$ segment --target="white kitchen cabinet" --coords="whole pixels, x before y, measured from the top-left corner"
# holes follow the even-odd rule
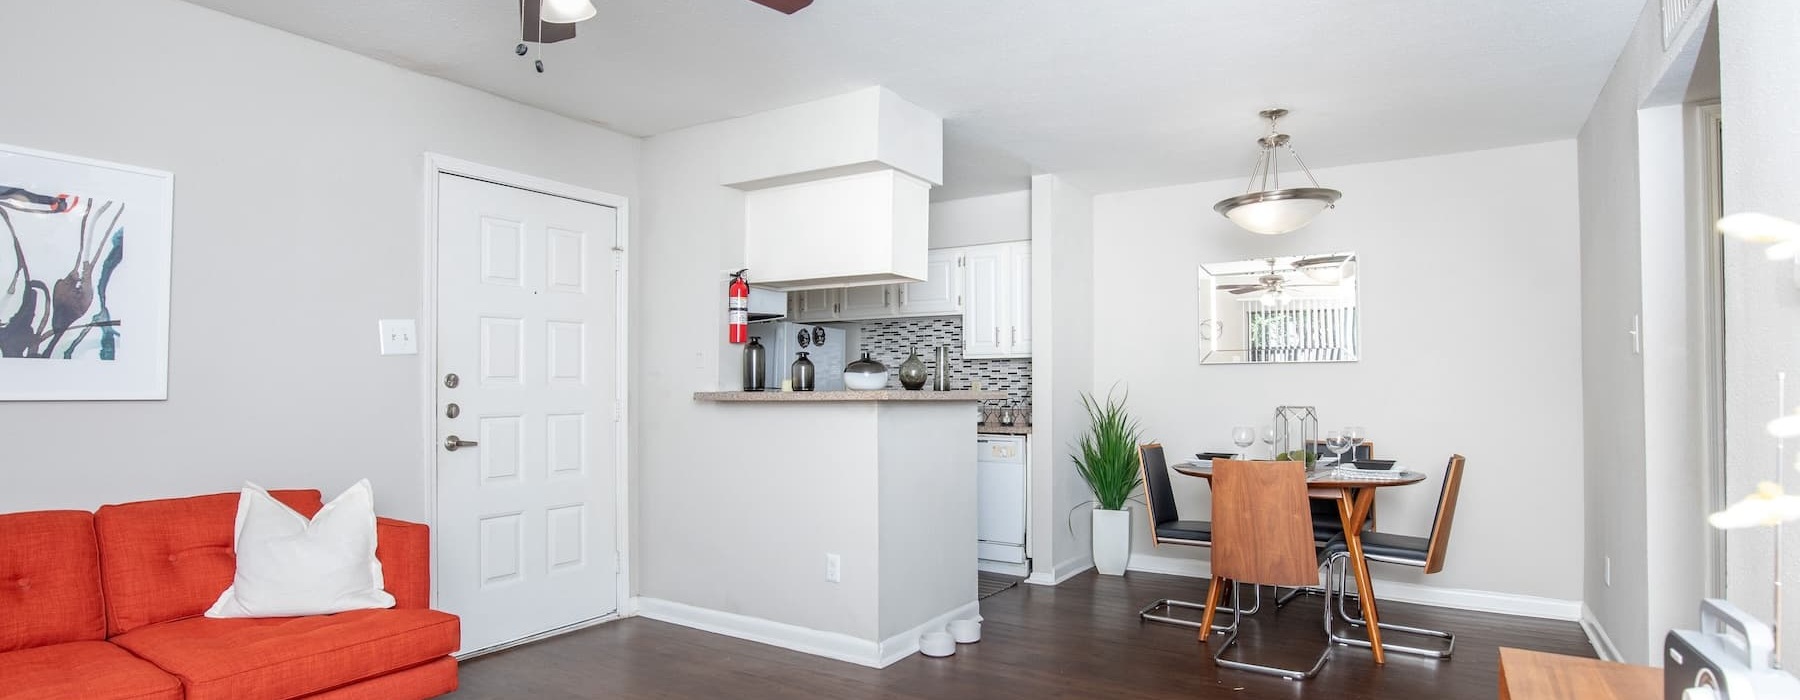
[[[964,251],[964,357],[969,358],[1009,358],[1030,356],[1031,318],[1030,243],[1022,242],[968,247]]]
[[[841,304],[840,317],[844,319],[866,319],[890,317],[894,315],[897,303],[894,285],[848,287],[841,290]]]
[[[1015,357],[1028,357],[1031,353],[1032,323],[1032,277],[1030,243],[1018,243],[1012,245],[1009,257],[1009,329],[1011,341],[1008,354]]]
[[[793,320],[805,322],[831,321],[839,319],[841,310],[841,289],[815,289],[790,293],[790,315]]]
[[[962,289],[963,277],[961,269],[963,250],[958,248],[930,250],[927,265],[927,281],[900,285],[899,313],[903,316],[959,315],[962,311]]]

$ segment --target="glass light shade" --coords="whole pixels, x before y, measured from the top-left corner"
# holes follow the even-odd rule
[[[565,24],[581,22],[593,18],[597,13],[597,9],[590,0],[542,0],[540,11],[541,20],[548,23]]]
[[[1249,232],[1267,235],[1284,234],[1306,226],[1320,213],[1334,204],[1341,196],[1340,192],[1325,188],[1294,188],[1251,193],[1223,200],[1214,206],[1215,210]]]

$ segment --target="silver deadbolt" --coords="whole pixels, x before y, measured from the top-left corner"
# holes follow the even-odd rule
[[[448,388],[456,388],[460,383],[460,379],[457,374],[453,373],[445,374],[444,385]]]
[[[460,406],[454,402],[447,405],[445,412],[446,417],[452,419],[457,418],[460,414]]]
[[[477,447],[479,443],[475,441],[466,441],[461,439],[455,435],[449,435],[444,442],[445,450],[453,452],[463,448]]]

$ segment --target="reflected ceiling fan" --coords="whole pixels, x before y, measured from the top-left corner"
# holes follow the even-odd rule
[[[519,0],[521,28],[521,40],[515,48],[515,54],[524,58],[530,51],[529,44],[536,43],[541,45],[566,41],[575,37],[577,23],[593,18],[599,13],[592,0]],[[814,0],[750,0],[757,4],[790,15],[810,6]],[[544,63],[540,58],[534,61],[535,71],[544,73]]]
[[[1293,284],[1279,269],[1279,265],[1276,258],[1268,258],[1269,272],[1258,278],[1258,282],[1253,284],[1234,284],[1217,286],[1217,290],[1240,296],[1252,294],[1258,294],[1262,303],[1268,306],[1286,302],[1289,297],[1287,289],[1299,287],[1319,287],[1336,286],[1335,283]],[[1339,265],[1348,260],[1350,256],[1324,256],[1317,258],[1309,258],[1297,260],[1294,265],[1294,269],[1305,271],[1299,263],[1311,261],[1314,266],[1334,264],[1326,261],[1331,258],[1338,258],[1334,263]]]

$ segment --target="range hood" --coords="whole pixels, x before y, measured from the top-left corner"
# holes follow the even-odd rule
[[[788,305],[787,293],[752,285],[750,290],[749,305],[749,321],[754,322],[784,319],[787,315]]]

